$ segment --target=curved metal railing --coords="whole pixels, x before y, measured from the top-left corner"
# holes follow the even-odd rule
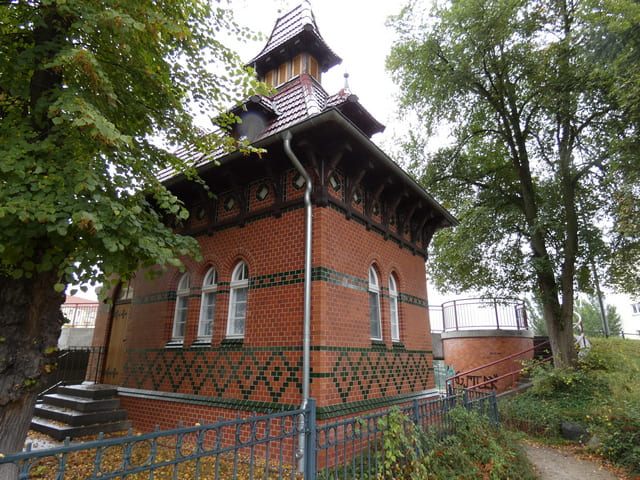
[[[446,332],[477,329],[522,330],[528,330],[529,326],[527,318],[525,301],[517,299],[497,298],[492,299],[476,298],[449,301],[442,304],[440,308],[441,314],[441,322],[437,318],[437,309],[432,309],[432,332]]]

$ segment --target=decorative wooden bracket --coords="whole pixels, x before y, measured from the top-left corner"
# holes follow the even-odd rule
[[[216,217],[215,202],[211,197],[210,199],[208,192],[201,185],[198,189],[198,195],[201,201],[207,217],[206,232],[208,236],[212,236],[213,234]]]
[[[229,172],[226,176],[232,188],[233,195],[238,203],[238,226],[243,227],[246,221],[247,205],[246,186],[240,186],[236,176],[233,173]]]
[[[362,168],[354,177],[346,176],[345,181],[345,202],[348,207],[345,215],[347,219],[351,219],[353,215],[353,208],[352,204],[353,196],[355,192],[366,173],[368,169]]]
[[[372,210],[374,205],[379,199],[386,186],[392,184],[392,182],[388,177],[367,197],[365,204],[364,212],[367,219],[366,227],[367,231],[371,229],[372,221]]]

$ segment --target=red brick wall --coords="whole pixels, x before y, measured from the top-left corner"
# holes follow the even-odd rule
[[[424,259],[399,246],[355,221],[345,219],[344,215],[331,208],[314,209],[314,266],[319,265],[364,281],[360,290],[326,282],[314,287],[314,308],[322,312],[321,325],[313,324],[319,334],[313,338],[316,344],[370,347],[369,305],[367,287],[369,266],[374,265],[378,274],[381,290],[380,307],[382,319],[383,341],[391,347],[391,333],[388,291],[390,274],[394,273],[399,292],[421,299],[425,302],[422,307],[401,301],[399,305],[399,315],[401,341],[407,349],[431,351],[431,337],[426,306],[426,277]],[[349,283],[349,278],[335,280]]]
[[[146,390],[157,390],[237,400],[252,410],[251,402],[299,404],[301,400],[303,310],[304,210],[301,206],[282,213],[279,218],[269,216],[198,237],[204,261],[183,259],[192,281],[187,324],[183,346],[166,348],[172,334],[176,287],[183,273],[172,267],[151,283],[141,272],[133,282],[134,294],[127,334],[127,358],[122,386]],[[358,404],[366,411],[369,402],[433,388],[431,341],[426,304],[426,287],[424,259],[362,224],[329,207],[314,207],[312,310],[311,396],[317,399],[319,407]],[[246,262],[251,282],[248,299],[245,335],[241,344],[225,342],[229,299],[229,284],[233,269],[239,260]],[[212,339],[209,345],[196,345],[202,280],[211,266],[217,269],[218,290]],[[375,266],[380,282],[380,301],[383,341],[371,344],[368,292],[368,269]],[[388,281],[390,274],[395,276],[400,297],[398,303],[401,343],[394,345],[391,340]],[[287,198],[301,196],[290,184],[295,174],[289,172],[286,184]],[[218,199],[218,214],[226,197],[223,193]],[[102,325],[96,331],[105,333],[108,329]],[[96,343],[108,342],[96,335]],[[274,201],[271,194],[263,202]],[[250,191],[252,203],[255,187]]]
[[[457,374],[492,362],[533,347],[533,338],[527,338],[523,336],[506,336],[474,337],[470,332],[469,337],[457,338],[443,338],[444,362],[454,367]],[[529,352],[512,360],[508,361],[473,372],[461,379],[458,384],[465,387],[470,387],[476,384],[507,373],[520,368],[522,364],[518,361],[533,359],[533,352]],[[510,387],[513,381],[517,381],[517,377],[513,379],[509,378],[488,385],[483,388],[495,390],[499,393]]]

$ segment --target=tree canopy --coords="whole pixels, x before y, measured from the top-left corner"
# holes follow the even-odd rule
[[[237,147],[234,139],[203,130],[194,120],[195,114],[219,118],[222,111],[261,88],[232,51],[224,46],[223,39],[248,35],[235,24],[227,7],[203,0],[1,0],[0,7],[0,387],[0,451],[8,451],[21,443],[19,428],[5,422],[25,414],[26,399],[43,372],[47,354],[55,347],[60,328],[62,293],[67,283],[96,283],[117,275],[126,278],[132,271],[156,265],[179,264],[181,254],[198,255],[196,240],[175,234],[171,219],[187,218],[188,213],[157,176],[163,171],[194,173],[193,163],[169,153],[159,145],[188,146],[192,155]]]
[[[575,306],[576,320],[580,319],[582,322],[582,328],[587,337],[600,336],[605,336],[604,329],[599,301],[597,295],[580,295],[576,300]],[[609,335],[616,336],[623,334],[622,319],[615,306],[611,304],[606,304],[605,311]],[[546,326],[542,317],[539,302],[534,302],[529,304],[529,317],[534,331],[536,335],[547,336]],[[580,332],[576,329],[575,332],[577,336]]]
[[[218,39],[221,30],[242,34],[224,8],[212,8],[208,2],[190,1],[171,2],[46,0],[25,2],[7,1],[0,8],[0,143],[2,147],[0,202],[0,254],[4,273],[15,278],[52,270],[59,271],[59,286],[72,281],[95,282],[113,273],[124,274],[142,266],[176,260],[176,255],[195,250],[193,240],[177,236],[161,220],[162,214],[187,215],[178,202],[161,184],[157,174],[167,167],[182,171],[191,167],[159,147],[158,137],[169,143],[210,151],[230,139],[205,133],[193,122],[194,110],[214,116],[247,93],[253,85],[238,59]]]
[[[557,365],[571,365],[575,358],[572,335],[573,305],[576,290],[592,291],[594,269],[607,274],[611,282],[638,291],[640,283],[633,283],[639,251],[638,210],[637,96],[639,90],[637,49],[639,8],[631,1],[579,0],[532,1],[526,0],[454,0],[436,4],[429,14],[423,2],[413,1],[391,23],[400,39],[388,58],[388,66],[401,90],[401,109],[414,125],[404,144],[404,153],[416,160],[412,167],[422,184],[459,217],[460,227],[444,230],[434,238],[429,268],[439,287],[456,291],[468,289],[510,294],[533,293],[540,297]],[[425,139],[443,125],[450,129],[451,144],[432,154],[425,153]]]

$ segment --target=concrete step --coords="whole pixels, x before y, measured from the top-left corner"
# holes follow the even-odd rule
[[[63,408],[66,408],[76,410],[80,412],[91,412],[104,411],[118,409],[120,405],[120,400],[117,398],[109,398],[97,400],[75,396],[57,393],[44,395],[42,404],[47,404]]]
[[[82,383],[83,384],[58,386],[57,393],[65,395],[91,399],[96,400],[108,399],[117,396],[117,386],[104,384]]]
[[[94,411],[96,412],[84,412],[47,404],[40,404],[35,407],[34,415],[40,418],[54,421],[64,423],[70,426],[75,426],[92,425],[98,423],[108,423],[126,420],[126,411],[121,409]]]
[[[31,429],[49,436],[59,441],[63,441],[66,437],[75,438],[99,434],[100,433],[111,433],[115,432],[126,431],[131,428],[131,421],[125,420],[100,424],[77,426],[64,425],[45,419],[38,417],[33,417],[31,424]]]

